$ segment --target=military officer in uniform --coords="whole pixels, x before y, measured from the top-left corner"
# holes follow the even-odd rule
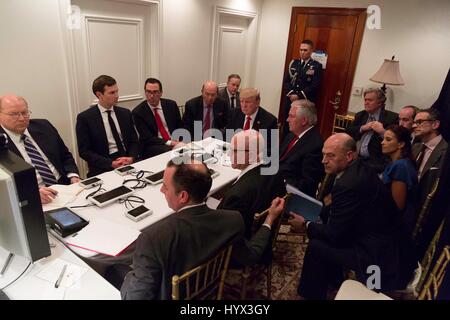
[[[313,42],[310,40],[303,40],[300,45],[300,59],[296,59],[291,61],[284,79],[284,87],[286,95],[283,120],[283,137],[289,130],[286,122],[289,112],[291,103],[296,100],[303,99],[309,100],[316,103],[317,94],[321,79],[322,64],[312,59],[311,55],[313,51]]]

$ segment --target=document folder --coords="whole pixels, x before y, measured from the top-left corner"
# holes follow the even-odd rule
[[[287,184],[286,189],[287,193],[291,194],[287,201],[286,208],[286,212],[292,212],[298,214],[302,216],[307,220],[315,222],[319,220],[319,216],[323,206],[321,202],[309,196],[297,189],[291,185]]]

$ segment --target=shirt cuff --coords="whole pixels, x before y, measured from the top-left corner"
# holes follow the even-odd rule
[[[78,174],[74,173],[68,173],[67,176],[68,179],[72,179],[70,178],[75,177],[80,178]]]
[[[265,226],[266,227],[270,230],[271,230],[271,226],[269,224],[265,223],[261,226]]]
[[[167,140],[165,143],[165,145],[170,146],[171,146],[171,140]]]
[[[306,229],[307,229],[309,225],[311,222],[312,221],[306,221]]]

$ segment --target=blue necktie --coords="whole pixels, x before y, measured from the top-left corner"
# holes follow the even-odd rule
[[[54,175],[37,149],[31,140],[24,134],[20,137],[24,143],[25,149],[32,162],[33,165],[39,174],[42,178],[45,186],[49,186],[58,183]]]

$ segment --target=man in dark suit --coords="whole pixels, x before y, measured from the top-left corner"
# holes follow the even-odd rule
[[[27,102],[24,98],[14,95],[6,95],[0,98],[0,133],[5,133],[8,137],[8,149],[24,159],[27,162],[36,168],[36,175],[42,204],[51,202],[57,194],[56,190],[48,187],[54,184],[67,184],[80,182],[78,170],[72,155],[64,143],[56,129],[49,121],[42,119],[36,119],[30,120],[30,113]]]
[[[289,114],[291,103],[296,100],[305,99],[313,102],[317,102],[317,96],[321,81],[322,65],[318,62],[311,58],[314,46],[313,42],[310,40],[303,40],[300,45],[299,51],[300,53],[300,59],[295,59],[291,61],[284,77],[284,94],[286,95],[284,108],[283,127],[284,129],[283,136],[289,132],[285,122]]]
[[[237,109],[231,110],[228,122],[227,129],[231,129],[236,130],[241,129],[245,130],[252,129],[260,131],[263,135],[267,142],[267,149],[270,155],[271,145],[271,140],[272,130],[277,129],[277,118],[260,106],[260,100],[261,100],[259,91],[255,88],[246,88],[241,90],[240,97],[241,108]]]
[[[269,207],[272,199],[276,197],[282,197],[286,192],[283,182],[278,175],[265,175],[263,170],[264,166],[261,161],[262,155],[264,151],[264,139],[260,132],[250,129],[249,130],[241,131],[234,135],[231,141],[231,160],[232,168],[241,170],[241,172],[236,180],[224,195],[217,209],[235,210],[240,212],[243,218],[245,226],[245,236],[248,240],[251,238],[253,219],[254,214],[263,211]]]
[[[240,100],[239,102],[240,97],[239,86],[240,88],[241,79],[239,75],[237,74],[232,74],[228,76],[227,85],[226,87],[219,90],[218,96],[227,103],[227,105],[230,111],[241,108],[240,107]]]
[[[223,137],[227,123],[228,115],[228,108],[226,104],[222,99],[218,99],[218,88],[216,83],[212,81],[208,81],[203,84],[201,91],[202,95],[194,98],[186,102],[183,117],[184,128],[189,131],[192,141],[196,140],[200,140],[207,136],[211,135],[211,129],[218,129]],[[217,136],[219,132],[216,132]]]
[[[413,145],[413,156],[417,163],[419,184],[418,195],[418,213],[436,181],[441,176],[441,169],[444,165],[444,161],[448,146],[448,144],[439,132],[441,122],[440,121],[439,112],[435,109],[425,109],[418,112],[414,120],[413,128],[415,135],[421,142]],[[439,226],[442,217],[440,212],[430,210],[427,216],[423,218],[421,232],[416,237],[416,242],[418,246],[418,258],[423,256],[436,230],[433,226]]]
[[[402,107],[399,112],[399,125],[406,128],[410,132],[411,136],[411,142],[412,146],[415,142],[418,142],[413,131],[413,124],[415,116],[419,109],[415,106],[411,105],[407,105],[407,106]]]
[[[125,165],[129,165],[136,161],[139,155],[139,144],[131,112],[127,109],[115,105],[118,101],[119,96],[117,82],[111,77],[106,75],[102,75],[93,81],[92,89],[94,94],[99,100],[98,104],[90,107],[86,110],[77,115],[77,119],[76,130],[79,154],[88,164],[89,170],[88,177],[97,175]]]
[[[172,134],[175,130],[183,127],[177,103],[173,100],[161,98],[163,92],[161,83],[158,79],[152,78],[148,78],[145,82],[145,94],[147,99],[134,108],[132,112],[137,131],[138,131],[142,147],[142,154],[143,158],[148,158],[170,150],[180,142],[172,138]]]
[[[357,143],[357,147],[359,156],[362,160],[367,162],[377,173],[381,173],[384,169],[388,161],[387,157],[382,154],[381,143],[383,139],[385,128],[393,124],[398,124],[398,114],[384,109],[386,98],[384,92],[379,88],[373,88],[364,91],[364,106],[365,110],[359,112],[355,115],[355,119],[347,129],[347,133],[352,136]]]
[[[284,139],[281,145],[280,150],[279,173],[286,183],[290,184],[307,194],[314,197],[319,183],[323,176],[323,165],[321,164],[323,140],[315,125],[317,122],[317,114],[313,103],[307,100],[295,100],[292,104],[289,114],[288,121],[290,132]]]
[[[298,292],[303,298],[312,299],[326,299],[328,285],[333,284],[339,285],[344,270],[354,270],[358,280],[364,283],[373,272],[367,267],[372,266],[377,270],[370,283],[379,289],[386,290],[394,289],[397,285],[399,269],[398,254],[398,242],[395,235],[398,226],[394,223],[395,204],[390,198],[389,192],[373,170],[362,161],[357,160],[355,141],[345,133],[338,133],[328,138],[325,142],[323,149],[323,163],[327,174],[337,174],[334,186],[331,191],[331,203],[328,208],[329,212],[328,222],[324,224],[307,221],[300,215],[291,213],[289,221],[294,231],[298,231],[306,229],[309,241],[305,256]]]
[[[170,161],[165,171],[161,191],[165,195],[168,205],[175,213],[146,229],[138,238],[136,251],[133,261],[133,268],[126,276],[121,289],[122,299],[171,299],[171,280],[173,275],[180,275],[199,264],[204,262],[226,245],[233,242],[233,257],[245,264],[254,263],[259,259],[269,240],[271,225],[284,208],[284,200],[279,198],[274,200],[264,225],[250,242],[246,242],[243,237],[244,227],[241,215],[235,211],[209,209],[204,202],[212,184],[211,173],[204,164],[194,160],[187,163]]]

